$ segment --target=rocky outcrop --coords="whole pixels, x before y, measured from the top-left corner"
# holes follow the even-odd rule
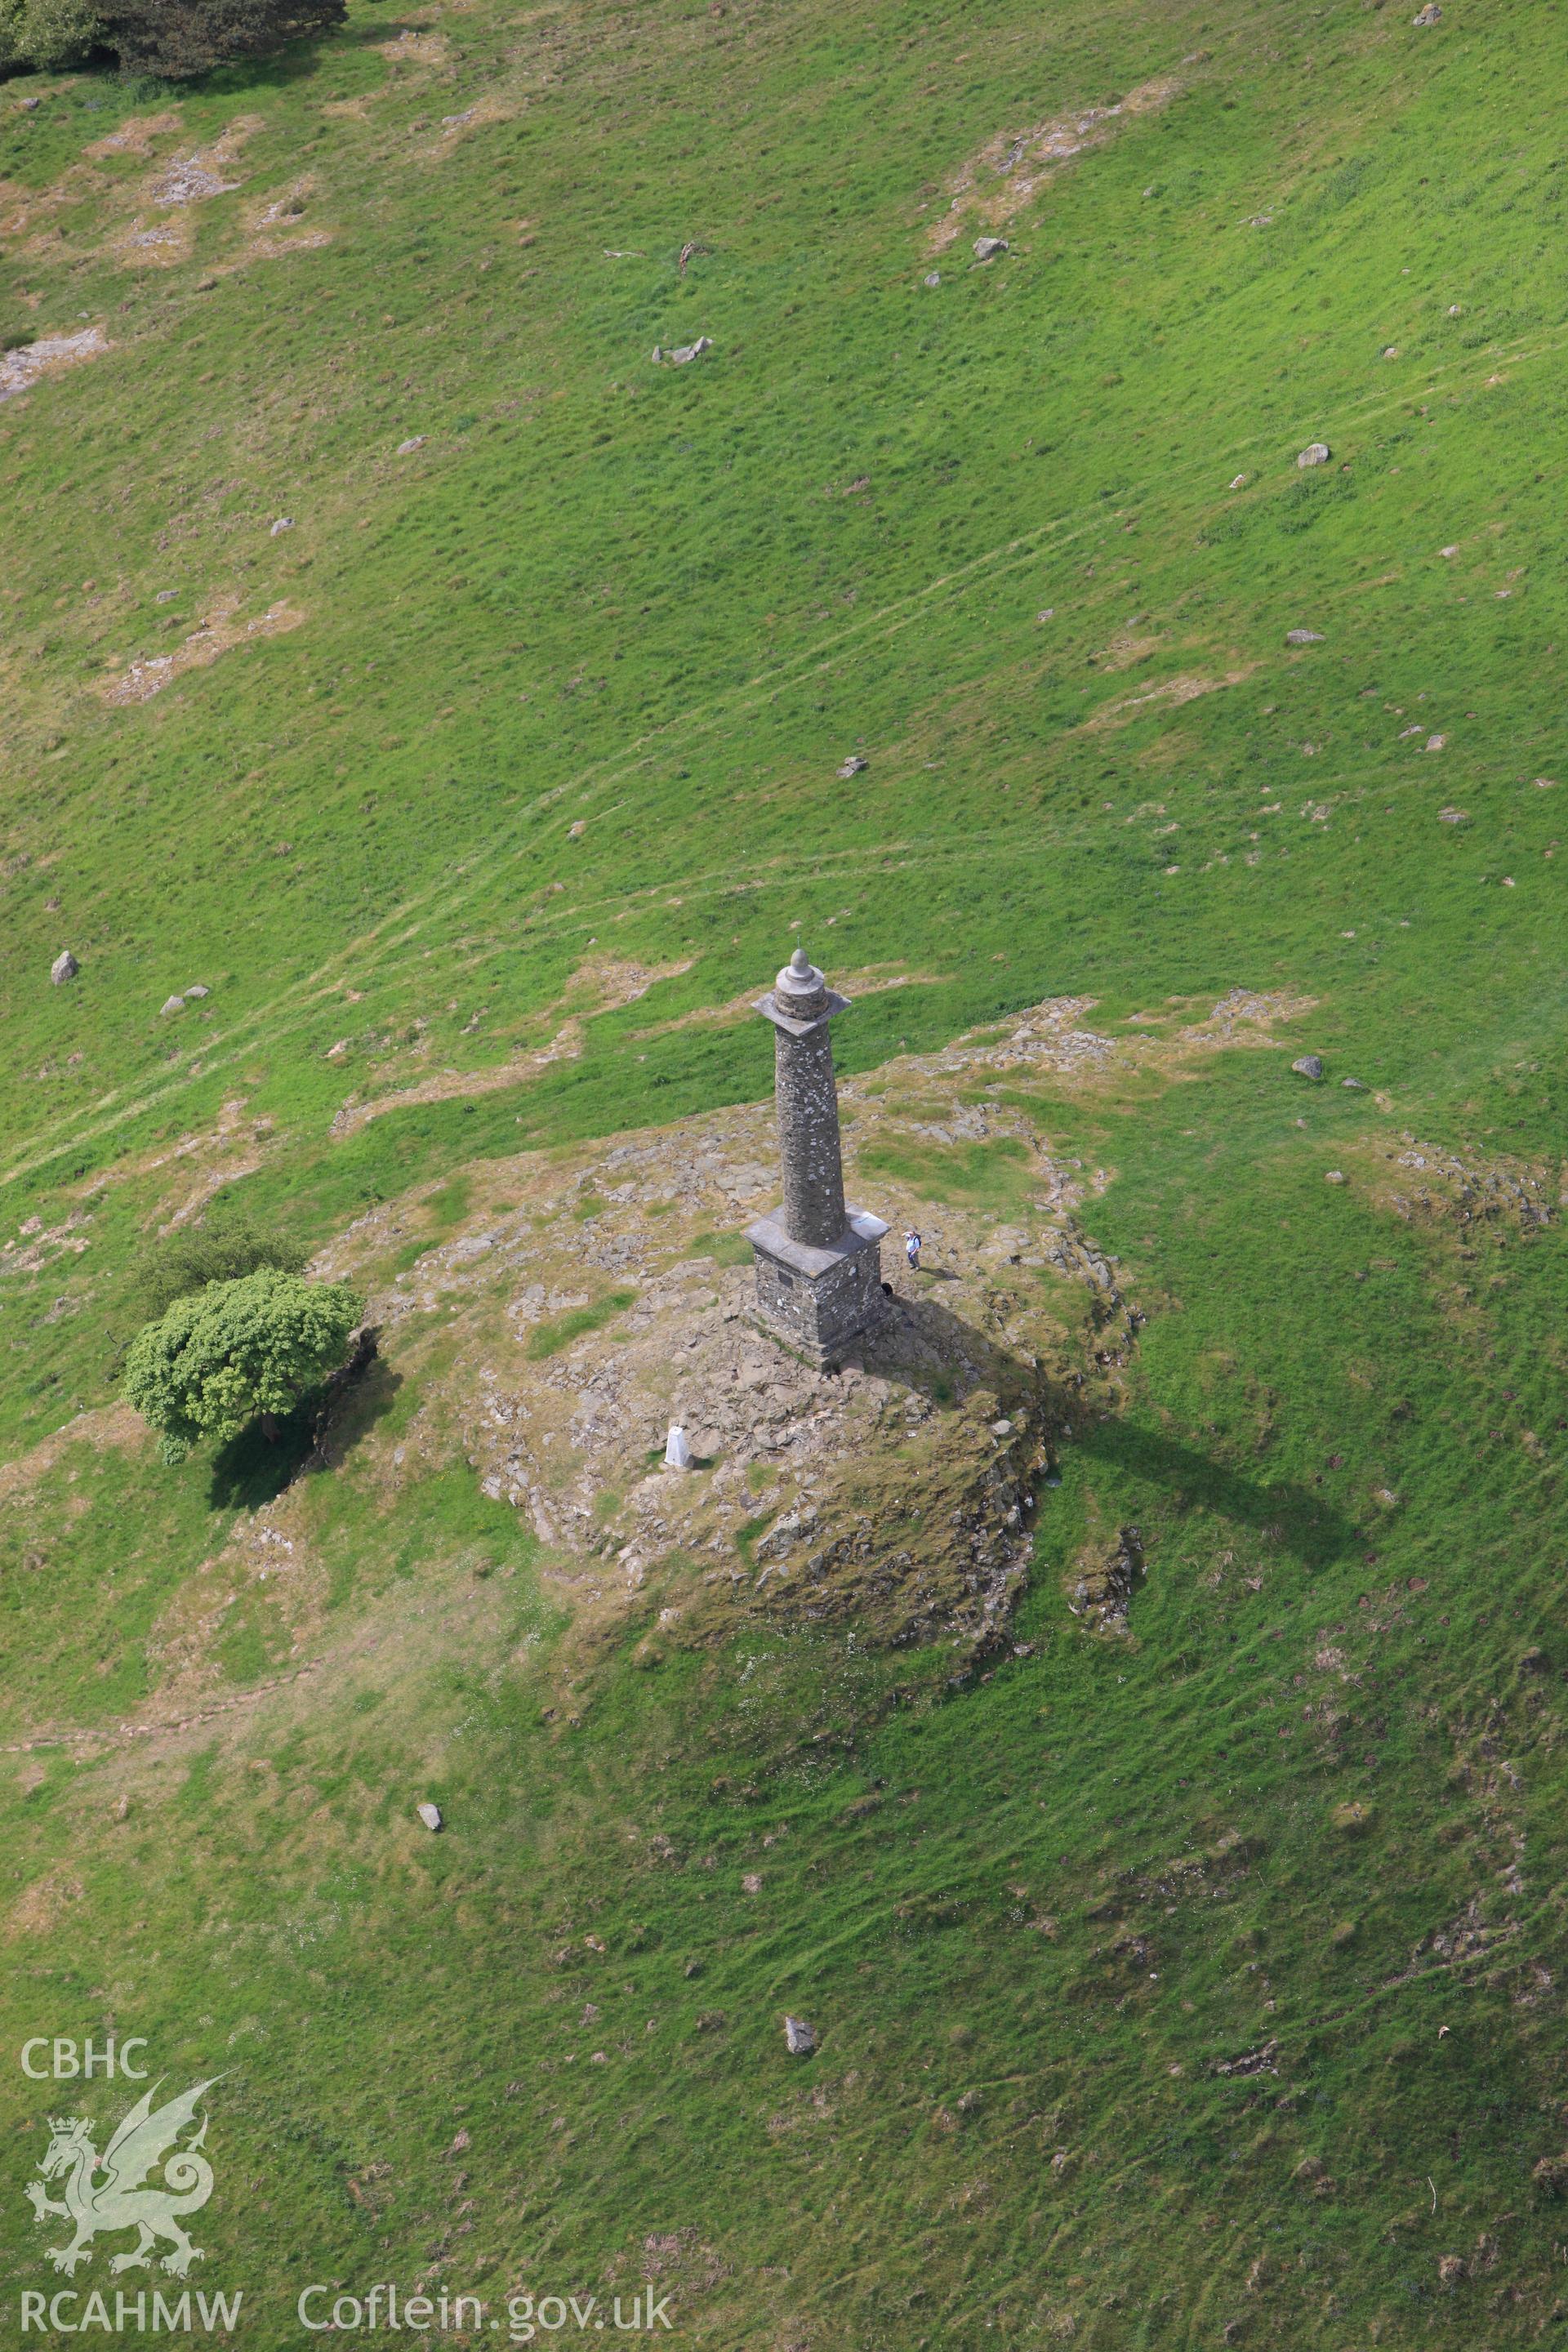
[[[1068,1586],[1068,1607],[1093,1632],[1112,1635],[1126,1635],[1131,1595],[1146,1571],[1140,1529],[1123,1526],[1110,1542],[1088,1549],[1079,1558]]]

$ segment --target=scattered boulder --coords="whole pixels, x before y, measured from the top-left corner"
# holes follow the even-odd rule
[[[1438,551],[1441,557],[1447,559],[1452,559],[1460,551],[1458,544],[1451,544],[1443,547]]]
[[[1249,478],[1244,474],[1239,474],[1231,480],[1229,487],[1231,490],[1237,490],[1247,486]]]
[[[204,1000],[209,996],[212,991],[205,984],[196,983],[186,988],[183,992],[186,1001]]]
[[[1429,737],[1425,746],[1426,752],[1441,751],[1447,745],[1447,736],[1441,733],[1435,733]]]
[[[270,526],[269,536],[277,537],[294,527],[292,518],[278,518]]]
[[[655,364],[667,364],[679,367],[689,364],[713,348],[712,340],[706,336],[701,336],[689,345],[667,349],[659,346],[654,346],[652,360]]]
[[[52,984],[58,986],[75,978],[79,971],[79,961],[70,950],[65,950],[51,965],[50,977]]]
[[[1412,19],[1413,26],[1418,27],[1431,27],[1442,20],[1442,10],[1436,0],[1427,0],[1426,4]]]
[[[864,755],[852,754],[837,768],[837,774],[840,780],[848,780],[868,770],[869,762]]]
[[[810,2055],[816,2051],[817,2043],[816,2030],[810,2023],[795,2016],[785,2014],[784,2028],[787,2050],[791,2055]]]
[[[162,1015],[172,1015],[185,1010],[185,999],[180,994],[172,994],[160,1008]]]
[[[939,287],[941,283],[941,277],[939,272],[933,270],[926,274],[922,281],[923,285],[930,289]]]
[[[1313,442],[1298,454],[1296,462],[1299,468],[1313,467],[1330,461],[1332,454],[1329,445],[1321,442]]]
[[[1346,1077],[1342,1080],[1342,1086],[1345,1090],[1363,1091],[1368,1091],[1365,1083],[1353,1077]]]
[[[1304,628],[1295,628],[1287,632],[1286,642],[1292,646],[1304,646],[1322,643],[1326,641],[1323,634]]]
[[[1337,1170],[1326,1171],[1325,1180],[1330,1185],[1342,1186],[1347,1181],[1343,1171]]]
[[[441,1832],[444,1826],[443,1817],[438,1807],[433,1801],[426,1801],[420,1802],[416,1809],[417,1816],[427,1830],[434,1833]]]
[[[1008,239],[993,236],[983,236],[974,241],[973,250],[976,259],[981,262],[987,262],[997,255],[1005,253],[1010,250]]]
[[[1438,821],[1452,825],[1463,824],[1468,822],[1468,813],[1459,808],[1450,806],[1438,811]]]
[[[1321,1080],[1324,1075],[1324,1066],[1321,1056],[1310,1053],[1294,1060],[1290,1067],[1294,1073],[1314,1082]]]
[[[407,437],[399,445],[395,453],[400,457],[412,453],[426,444],[426,436],[422,435]]]

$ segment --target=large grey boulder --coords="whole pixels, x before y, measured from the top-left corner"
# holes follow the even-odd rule
[[[986,262],[999,254],[1006,253],[1010,249],[1008,240],[988,236],[980,237],[974,242],[973,250],[977,261]]]
[[[1289,645],[1300,646],[1325,642],[1324,634],[1303,628],[1296,628],[1287,632],[1286,641]]]
[[[65,950],[57,959],[51,967],[50,977],[52,984],[58,986],[75,978],[79,971],[79,961],[70,950]]]
[[[788,2053],[793,2055],[810,2055],[816,2049],[816,2035],[814,2027],[806,2021],[787,2013],[784,2020],[784,2030]]]
[[[1321,1057],[1314,1054],[1309,1054],[1293,1061],[1291,1067],[1294,1073],[1314,1082],[1321,1080],[1324,1075],[1324,1066]]]
[[[445,1823],[439,1809],[434,1802],[426,1801],[419,1803],[416,1809],[418,1817],[426,1828],[433,1833],[440,1832]]]
[[[185,1010],[185,1002],[183,996],[173,993],[163,1003],[160,1009],[163,1015],[171,1015]]]
[[[1309,468],[1329,462],[1331,457],[1330,446],[1321,442],[1313,442],[1298,454],[1296,462],[1299,468]]]

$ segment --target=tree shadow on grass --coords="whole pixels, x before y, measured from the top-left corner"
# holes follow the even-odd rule
[[[218,1449],[212,1459],[208,1500],[212,1507],[218,1510],[259,1509],[271,1502],[293,1482],[310,1455],[315,1443],[314,1400],[307,1400],[294,1413],[276,1423],[277,1435],[269,1440],[258,1420]]]
[[[929,1293],[911,1297],[900,1292],[890,1300],[889,1316],[855,1350],[867,1369],[909,1383],[946,1407],[978,1388],[992,1393],[1005,1413],[1028,1401],[1049,1430],[1101,1465],[1142,1482],[1176,1512],[1196,1508],[1258,1530],[1310,1567],[1320,1567],[1360,1546],[1363,1532],[1320,1491],[1288,1481],[1258,1483],[1225,1461],[1121,1414],[1095,1420],[1085,1416],[1085,1400],[951,1312]]]
[[[376,1351],[374,1332],[366,1332],[347,1364],[300,1403],[293,1413],[275,1422],[276,1435],[268,1439],[259,1420],[219,1449],[213,1459],[208,1501],[216,1509],[258,1509],[272,1502],[304,1472],[335,1469],[376,1422],[392,1409],[403,1380]]]

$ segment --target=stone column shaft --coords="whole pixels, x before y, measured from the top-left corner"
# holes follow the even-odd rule
[[[784,1196],[782,1222],[791,1239],[806,1245],[826,1247],[838,1242],[847,1226],[837,1093],[829,1025],[825,1018],[803,1037],[775,1027],[775,1096]]]

